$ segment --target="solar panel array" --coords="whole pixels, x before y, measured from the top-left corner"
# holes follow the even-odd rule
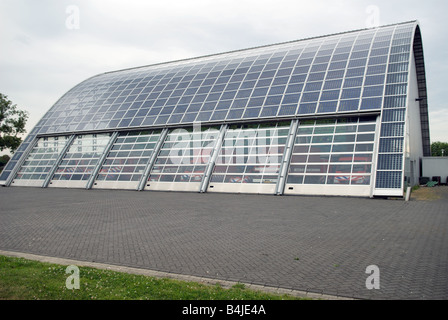
[[[303,115],[381,109],[388,64],[390,58],[397,60],[396,71],[403,70],[400,61],[406,60],[409,50],[397,48],[397,52],[390,52],[394,31],[403,27],[390,26],[383,28],[347,33],[207,57],[114,72],[98,75],[83,82],[63,96],[38,124],[38,134],[107,129],[188,124],[195,122],[217,122],[266,118],[270,119]],[[399,43],[409,48],[411,43],[411,35]]]

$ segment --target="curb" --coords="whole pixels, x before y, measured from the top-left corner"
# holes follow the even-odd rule
[[[244,284],[247,289],[269,293],[278,294],[286,294],[296,297],[323,300],[356,300],[352,298],[328,295],[290,289],[272,287],[247,283],[223,280],[179,274],[157,271],[153,270],[115,265],[77,260],[53,257],[39,255],[26,253],[0,250],[0,255],[21,258],[54,264],[67,265],[73,265],[113,271],[147,276],[151,277],[175,279],[175,280],[195,282],[210,285],[220,284],[224,288],[228,289],[237,284]]]

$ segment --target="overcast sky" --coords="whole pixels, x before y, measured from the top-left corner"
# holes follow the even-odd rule
[[[81,81],[100,73],[126,68],[252,47],[365,28],[376,24],[383,25],[415,20],[420,22],[426,64],[431,140],[448,142],[448,100],[446,94],[448,79],[448,21],[447,17],[448,1],[444,0],[398,0],[390,1],[338,0],[313,1],[285,0],[129,0],[0,0],[0,91],[21,108],[28,111],[30,116],[27,126],[28,132],[61,96]]]

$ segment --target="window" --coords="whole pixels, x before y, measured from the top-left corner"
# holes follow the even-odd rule
[[[301,184],[362,185],[369,185],[372,167],[373,151],[373,143],[376,124],[376,118],[340,118],[338,119],[300,121],[290,162],[288,173],[287,184]]]
[[[218,128],[212,127],[211,128],[203,127],[202,131],[196,132],[191,129],[174,129],[169,132],[165,141],[159,153],[154,166],[150,172],[149,181],[172,182],[201,182],[212,151],[216,142],[219,132]]]
[[[120,133],[107,156],[103,165],[100,169],[97,179],[99,181],[139,181],[151,156],[160,136],[160,131],[138,131],[134,132],[124,132]]]
[[[31,151],[20,169],[19,169],[15,179],[20,180],[44,180],[54,164],[59,155],[62,151],[70,136],[63,136],[61,137],[46,137],[38,139],[37,143]]]
[[[71,160],[68,162],[63,162],[59,165],[53,178],[53,180],[87,180],[89,179],[103,152],[110,139],[111,134],[90,134],[85,135],[80,135],[76,137],[63,159],[64,160]]]
[[[287,136],[289,132],[289,125],[277,123],[264,125],[262,124],[250,127],[242,126],[234,126],[228,129],[218,156],[214,170],[211,178],[211,182],[232,183],[272,184],[277,182],[280,166],[284,151]]]

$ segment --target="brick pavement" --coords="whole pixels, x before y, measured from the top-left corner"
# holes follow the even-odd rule
[[[0,189],[0,250],[22,252],[54,257],[110,264],[221,280],[236,281],[258,285],[298,290],[312,293],[362,299],[448,299],[448,187],[437,187],[442,199],[427,201],[412,201],[337,197],[270,196],[258,195],[98,190],[11,187]],[[365,272],[368,265],[377,265],[380,271],[380,289],[366,290],[365,282],[368,276]]]

